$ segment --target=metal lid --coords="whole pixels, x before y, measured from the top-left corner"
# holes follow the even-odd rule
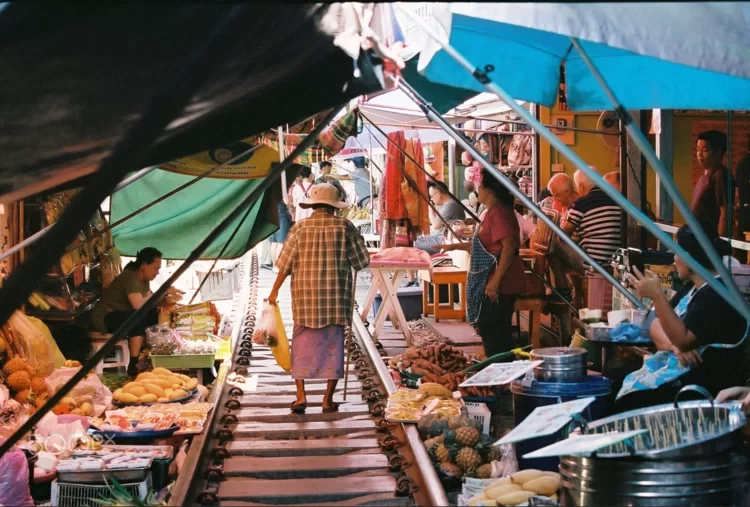
[[[582,348],[556,347],[552,347],[533,350],[530,354],[532,359],[545,361],[548,364],[575,364],[583,362],[585,363],[586,359],[587,351]]]

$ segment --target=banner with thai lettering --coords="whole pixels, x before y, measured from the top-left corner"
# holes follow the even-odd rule
[[[278,133],[272,131],[261,135],[248,138],[220,147],[160,165],[160,169],[179,174],[197,176],[204,174],[216,166],[227,162],[247,151],[254,146],[263,145],[253,152],[213,172],[209,177],[219,179],[251,179],[265,177],[270,171],[272,163],[279,161]],[[343,148],[348,137],[356,135],[358,119],[357,111],[350,111],[333,123],[321,133],[318,141],[295,160],[295,163],[306,166],[327,160],[336,155]],[[284,136],[284,143],[287,154],[292,152],[307,134],[303,133],[291,133]],[[314,122],[307,122],[304,127],[311,131],[314,127]]]

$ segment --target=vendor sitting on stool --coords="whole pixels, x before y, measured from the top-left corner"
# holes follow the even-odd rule
[[[154,247],[147,247],[137,253],[135,261],[128,264],[104,291],[101,298],[91,312],[90,330],[102,334],[111,334],[116,330],[137,310],[141,307],[152,294],[149,283],[157,277],[161,267],[162,253]],[[130,330],[128,339],[129,343],[130,361],[127,372],[129,376],[133,377],[137,375],[136,365],[138,361],[146,328],[158,323],[158,310],[154,308],[135,326]],[[176,294],[181,295],[184,293],[173,287],[169,287],[167,294]]]
[[[650,337],[660,352],[644,360],[644,367],[626,377],[615,404],[617,412],[672,402],[682,386],[694,383],[704,387],[715,397],[722,389],[745,384],[744,353],[744,339],[747,333],[748,322],[697,274],[690,270],[679,256],[675,255],[674,261],[681,280],[688,282],[670,303],[663,292],[658,277],[648,270],[645,275],[634,267],[635,278],[631,275],[631,281],[641,297],[653,299],[657,317],[650,326]],[[715,277],[717,276],[704,250],[688,226],[682,226],[676,234],[677,243],[691,256]],[[730,245],[719,238],[716,230],[704,224],[706,232],[721,257],[732,251]]]

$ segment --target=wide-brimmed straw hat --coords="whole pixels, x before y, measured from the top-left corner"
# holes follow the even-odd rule
[[[327,183],[313,185],[309,191],[307,199],[298,205],[302,208],[308,208],[319,204],[331,206],[335,208],[342,209],[348,208],[349,204],[341,201],[340,193],[335,187]]]

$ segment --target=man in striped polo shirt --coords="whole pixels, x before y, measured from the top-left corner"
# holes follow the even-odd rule
[[[570,235],[577,233],[580,239],[580,247],[596,261],[604,267],[611,269],[611,258],[621,246],[621,230],[622,210],[604,191],[599,188],[581,171],[577,171],[574,176],[581,197],[575,201],[568,213],[567,221],[562,227],[565,232]]]

